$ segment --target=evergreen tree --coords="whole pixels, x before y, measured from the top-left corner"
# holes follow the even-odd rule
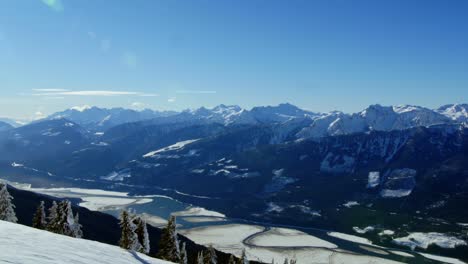
[[[228,261],[228,264],[237,264],[236,257],[235,259],[234,255],[230,255],[230,257]]]
[[[288,258],[285,258],[284,263],[285,264],[289,264],[289,262]]]
[[[135,231],[136,227],[133,222],[133,216],[129,214],[125,209],[121,213],[120,217],[121,237],[119,242],[119,246],[125,249],[135,251],[140,251],[141,247],[139,242],[138,241],[138,237]]]
[[[74,219],[74,221],[73,236],[76,238],[82,238],[83,234],[82,230],[82,226],[79,222],[79,215],[77,212]]]
[[[47,230],[51,232],[58,233],[59,233],[59,224],[60,218],[59,220],[58,204],[55,202],[57,201],[53,201],[52,205],[49,209],[49,214],[47,218],[48,222],[46,229]]]
[[[2,183],[0,183],[0,220],[7,221],[14,223],[16,223],[18,219],[17,218],[14,210],[15,206],[12,202],[13,198],[9,193],[7,189],[7,185]]]
[[[245,249],[243,249],[241,257],[239,263],[242,264],[249,264],[248,258],[247,258]]]
[[[180,262],[178,263],[183,264],[188,264],[188,257],[186,249],[186,244],[184,241],[182,244],[181,242],[180,251]]]
[[[177,263],[180,262],[180,252],[178,239],[177,235],[176,224],[176,218],[173,216],[171,216],[168,222],[167,226],[163,231],[159,245],[160,249],[157,256],[161,259]]]
[[[198,253],[197,260],[197,264],[205,264],[204,261],[204,256],[202,251]]]
[[[150,250],[150,244],[146,221],[142,220],[139,216],[134,218],[134,223],[136,226],[136,232],[138,239],[138,241],[141,246],[140,252],[145,254],[149,254]]]
[[[292,264],[297,264],[297,260],[295,259],[291,259],[289,263]]]
[[[73,237],[76,237],[77,233],[77,229],[80,229],[75,222],[75,218],[72,211],[71,202],[67,200],[63,200],[65,201],[60,202],[58,206],[58,224],[57,233]]]
[[[205,264],[217,264],[217,257],[215,249],[210,245],[207,250],[205,256],[205,261],[204,259]]]
[[[33,218],[33,222],[32,225],[34,228],[41,229],[45,229],[47,225],[45,210],[44,201],[41,201],[39,205]]]

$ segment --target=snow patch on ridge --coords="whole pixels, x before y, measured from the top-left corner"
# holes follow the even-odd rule
[[[201,139],[194,139],[192,140],[188,140],[182,141],[158,150],[147,153],[148,154],[143,155],[144,158],[152,157],[159,153],[165,152],[168,151],[178,150],[183,148],[187,145],[195,142]]]

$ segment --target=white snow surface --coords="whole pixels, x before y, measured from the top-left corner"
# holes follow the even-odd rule
[[[139,264],[143,263],[156,264],[166,264],[171,263],[162,260],[151,258],[145,255],[124,250],[118,247],[88,240],[73,238],[57,234],[3,221],[0,221],[0,263],[43,264],[60,264],[67,263],[76,264],[80,263],[93,264],[125,264],[132,263]]]
[[[223,218],[227,217],[223,214],[218,212],[208,210],[204,208],[198,207],[189,207],[185,209],[187,210],[172,213],[172,215],[177,216],[202,216],[219,217]]]
[[[296,230],[286,229],[280,229],[280,232],[261,234],[264,228],[260,226],[239,224],[230,224],[226,225],[218,225],[181,230],[179,233],[186,236],[195,242],[206,246],[211,245],[221,251],[235,255],[239,257],[245,248],[248,260],[254,260],[269,264],[274,258],[276,263],[283,264],[284,258],[295,259],[300,263],[340,263],[345,264],[393,264],[402,263],[394,261],[376,257],[357,254],[341,250],[336,248],[331,248],[334,244]],[[245,246],[242,241],[246,238],[255,234],[259,235],[257,242],[263,244],[274,244],[274,246],[256,247]],[[302,248],[287,248],[288,245],[305,245],[309,247]],[[322,245],[330,246],[325,248],[319,247]],[[310,247],[314,245],[318,247]]]
[[[354,228],[353,226],[353,230],[357,233],[362,234],[364,234],[368,232],[372,232],[376,229],[372,226],[369,226],[364,228],[360,228],[355,226]]]
[[[447,257],[440,256],[431,254],[423,253],[418,253],[421,255],[429,259],[435,260],[438,261],[445,263],[454,264],[466,264],[466,263],[458,259]]]
[[[369,172],[368,177],[368,181],[367,188],[373,188],[377,187],[380,183],[380,173],[375,171],[371,172]]]
[[[294,247],[312,247],[333,248],[337,248],[337,245],[297,230],[292,229],[280,228],[272,228],[266,232],[259,235],[250,240],[250,244],[251,243],[257,246],[267,246],[274,247],[278,245],[278,241],[281,241],[281,246]]]
[[[160,153],[168,151],[177,150],[184,148],[186,145],[190,144],[199,140],[200,139],[193,139],[191,140],[187,140],[178,142],[174,144],[158,150],[147,153],[148,154],[143,155],[144,158],[152,157],[157,154]]]
[[[440,233],[432,232],[428,233],[417,232],[407,235],[409,236],[393,239],[392,242],[396,244],[409,247],[413,250],[418,247],[420,248],[427,249],[431,245],[436,245],[442,248],[455,248],[459,246],[465,246],[467,245],[466,241],[460,239],[455,237]]]
[[[362,244],[371,245],[373,245],[371,241],[365,238],[360,237],[352,235],[336,232],[328,232],[327,234],[330,236],[345,240]]]
[[[356,201],[349,201],[344,204],[342,205],[345,207],[350,208],[354,206],[361,205]]]
[[[385,198],[399,198],[407,196],[411,194],[412,190],[404,189],[391,190],[389,189],[383,189],[380,193],[381,196]]]

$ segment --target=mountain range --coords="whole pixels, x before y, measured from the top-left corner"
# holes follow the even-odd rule
[[[468,204],[468,125],[467,104],[455,104],[433,109],[416,106],[388,106],[372,105],[358,113],[348,114],[340,112],[316,113],[287,104],[277,106],[257,107],[248,110],[235,106],[220,105],[216,107],[174,112],[138,111],[122,109],[102,109],[94,107],[73,108],[18,128],[10,127],[0,132],[0,176],[27,179],[35,185],[59,184],[121,189],[141,194],[151,194],[164,189],[188,194],[181,198],[221,212],[229,216],[273,223],[327,228],[345,232],[376,225],[395,231],[396,235],[405,236],[414,231],[448,232],[462,236],[465,231],[459,223],[468,223],[468,215],[464,209]],[[363,235],[377,243],[393,247],[392,240],[371,233]],[[468,259],[464,250],[452,250],[447,254]],[[447,253],[441,248],[435,253]]]

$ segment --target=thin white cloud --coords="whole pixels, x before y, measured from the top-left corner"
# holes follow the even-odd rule
[[[32,95],[37,96],[115,96],[134,95],[138,95],[142,93],[137,92],[121,91],[99,90],[88,90],[86,91],[69,91],[57,92],[37,93]]]
[[[217,93],[216,91],[208,90],[178,90],[180,91],[176,91],[176,93],[181,94],[213,94]]]
[[[32,89],[33,91],[40,92],[65,92],[70,90],[64,89]]]
[[[176,98],[174,97],[170,98],[167,100],[169,103],[174,103],[176,100]]]
[[[158,97],[159,95],[160,94],[148,93],[142,93],[138,94],[138,96],[143,97]]]
[[[127,91],[105,90],[83,90],[77,91],[62,89],[32,89],[36,93],[28,94],[19,94],[21,95],[38,96],[45,97],[49,98],[62,99],[67,96],[128,96],[149,97],[155,97],[159,96],[158,94],[133,91]]]

